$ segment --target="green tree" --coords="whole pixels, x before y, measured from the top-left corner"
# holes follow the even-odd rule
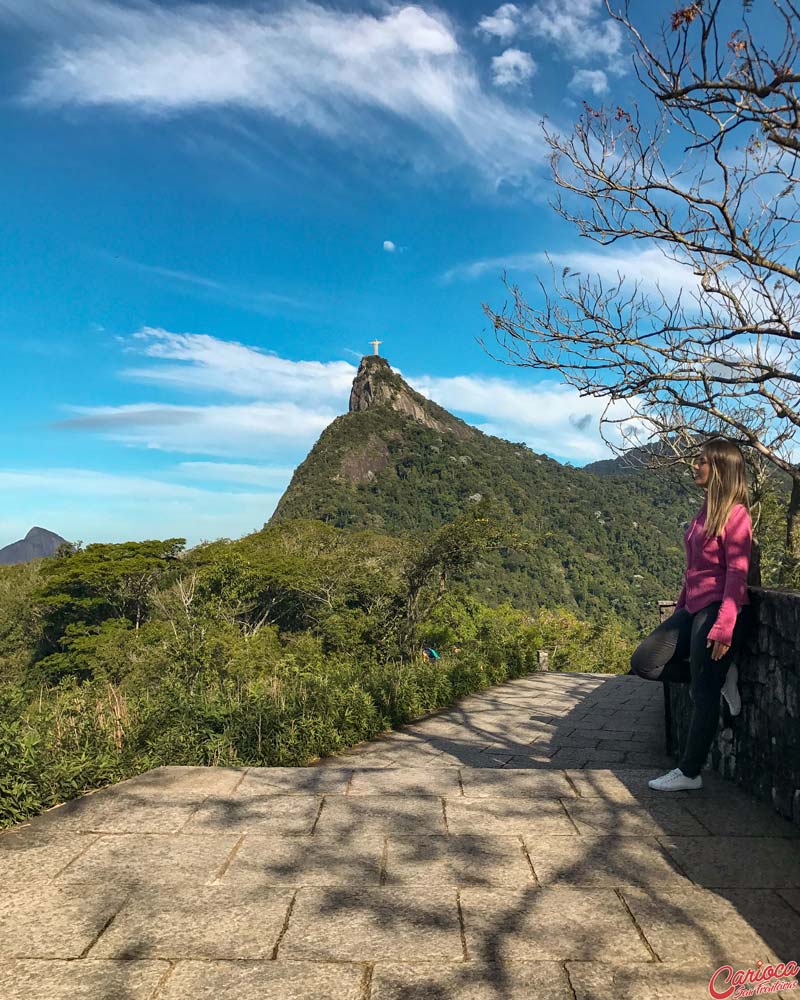
[[[178,557],[185,543],[182,538],[117,544],[95,544],[73,552],[64,552],[59,558],[43,561],[41,569],[42,582],[33,597],[41,615],[38,657],[64,654],[61,659],[49,660],[49,666],[60,672],[70,670],[69,645],[99,629],[108,619],[114,619],[138,630],[150,612],[153,592],[156,586],[178,571]]]

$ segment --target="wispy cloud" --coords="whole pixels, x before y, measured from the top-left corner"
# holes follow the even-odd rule
[[[346,409],[356,367],[346,362],[293,361],[248,346],[200,334],[178,333],[145,327],[127,340],[126,351],[138,355],[139,363],[122,371],[128,379],[208,397],[223,394],[243,401],[232,404],[205,402],[193,405],[140,402],[117,406],[74,407],[56,426],[63,430],[92,432],[127,445],[188,454],[247,458],[275,462],[308,448],[330,422]]]
[[[282,488],[262,491],[209,490],[148,476],[116,475],[83,468],[37,468],[25,470],[0,469],[0,485],[4,498],[4,509],[0,524],[3,540],[10,541],[22,536],[35,523],[56,531],[72,541],[118,541],[147,538],[188,537],[189,544],[220,537],[236,537],[262,527],[277,505]]]
[[[180,462],[176,468],[176,472],[185,477],[206,482],[240,483],[259,486],[284,487],[290,480],[295,469],[290,466],[263,466],[221,462],[195,461],[193,462]]]
[[[639,282],[645,291],[659,289],[667,296],[676,296],[683,292],[699,292],[699,281],[689,266],[668,258],[656,246],[642,250],[634,249],[614,251],[606,248],[600,251],[570,251],[549,254],[549,259],[555,267],[566,267],[586,275],[595,275],[607,282],[615,282],[621,277],[626,278],[629,283]],[[545,255],[541,255],[541,260],[546,260]]]
[[[308,406],[292,402],[255,402],[247,404],[180,407],[145,403],[111,407],[75,408],[74,415],[54,425],[59,429],[100,433],[107,438],[128,445],[179,453],[227,457],[231,456],[267,459],[283,456],[313,442],[327,425],[338,415],[338,411],[321,407],[314,401]]]
[[[580,250],[548,253],[541,252],[523,253],[481,259],[454,266],[443,273],[441,280],[448,282],[456,280],[473,280],[486,274],[501,275],[504,271],[515,272],[527,271],[533,276],[550,267],[567,268],[585,275],[595,275],[606,281],[617,281],[621,276],[632,282],[637,281],[645,288],[652,290],[658,288],[668,296],[674,296],[681,292],[697,292],[699,288],[698,280],[689,267],[667,257],[656,247],[644,249],[585,251]]]
[[[622,33],[618,24],[605,16],[603,0],[539,0],[530,7],[526,17],[526,25],[532,35],[546,40],[553,44],[568,61],[599,58],[615,59],[622,47]]]
[[[480,259],[456,265],[445,271],[441,276],[441,280],[447,283],[456,280],[470,280],[475,279],[487,273],[494,273],[498,275],[504,271],[522,271],[527,270],[534,271],[542,262],[544,255],[538,252],[514,254]]]
[[[255,290],[204,276],[185,270],[149,264],[103,251],[102,257],[129,269],[155,277],[214,299],[250,311],[271,314],[282,308],[309,309],[312,303],[269,290]]]
[[[30,104],[48,106],[115,106],[144,114],[174,115],[198,109],[229,108],[252,109],[348,144],[372,139],[376,115],[422,132],[437,143],[438,157],[423,157],[449,167],[456,161],[474,166],[494,180],[523,177],[544,160],[538,116],[513,107],[483,89],[470,53],[460,46],[450,20],[442,13],[411,5],[386,8],[381,14],[348,12],[297,1],[278,10],[188,3],[167,6],[142,0],[131,6],[110,0],[49,0],[47,18],[39,11],[27,12],[27,0],[3,0],[0,12],[45,33],[45,49],[35,65],[23,98]],[[410,134],[397,135],[398,150],[408,146]]]

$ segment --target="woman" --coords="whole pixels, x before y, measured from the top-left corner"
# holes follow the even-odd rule
[[[744,458],[736,444],[717,438],[706,443],[695,463],[694,481],[707,492],[705,503],[685,534],[686,568],[684,583],[674,613],[639,644],[631,659],[632,672],[651,680],[691,682],[693,710],[686,746],[677,768],[649,782],[650,787],[662,791],[702,788],[701,772],[717,730],[720,692],[724,695],[734,715],[740,710],[736,667],[730,663],[747,626],[747,615],[739,611],[749,603],[747,584],[752,538]]]

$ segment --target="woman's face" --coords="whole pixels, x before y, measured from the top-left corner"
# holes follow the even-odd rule
[[[694,463],[694,479],[696,484],[703,488],[707,488],[710,476],[710,463],[704,452],[701,453]]]

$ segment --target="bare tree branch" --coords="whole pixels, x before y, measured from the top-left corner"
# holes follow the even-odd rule
[[[548,285],[539,279],[533,305],[503,276],[510,298],[499,312],[483,305],[507,363],[556,372],[581,394],[608,399],[600,431],[619,453],[648,439],[662,462],[685,460],[706,436],[720,433],[744,445],[759,476],[765,462],[790,476],[793,484],[786,529],[787,579],[800,568],[800,183],[797,154],[800,149],[800,16],[793,0],[775,0],[759,5],[758,25],[768,42],[759,40],[746,12],[734,23],[730,5],[699,0],[676,10],[652,45],[630,18],[630,4],[615,12],[606,0],[607,10],[631,40],[636,74],[650,100],[649,108],[591,108],[587,103],[571,135],[545,128],[557,192],[552,206],[582,236],[603,247],[639,241],[661,250],[673,282],[649,285],[620,273],[614,281],[564,268]]]

